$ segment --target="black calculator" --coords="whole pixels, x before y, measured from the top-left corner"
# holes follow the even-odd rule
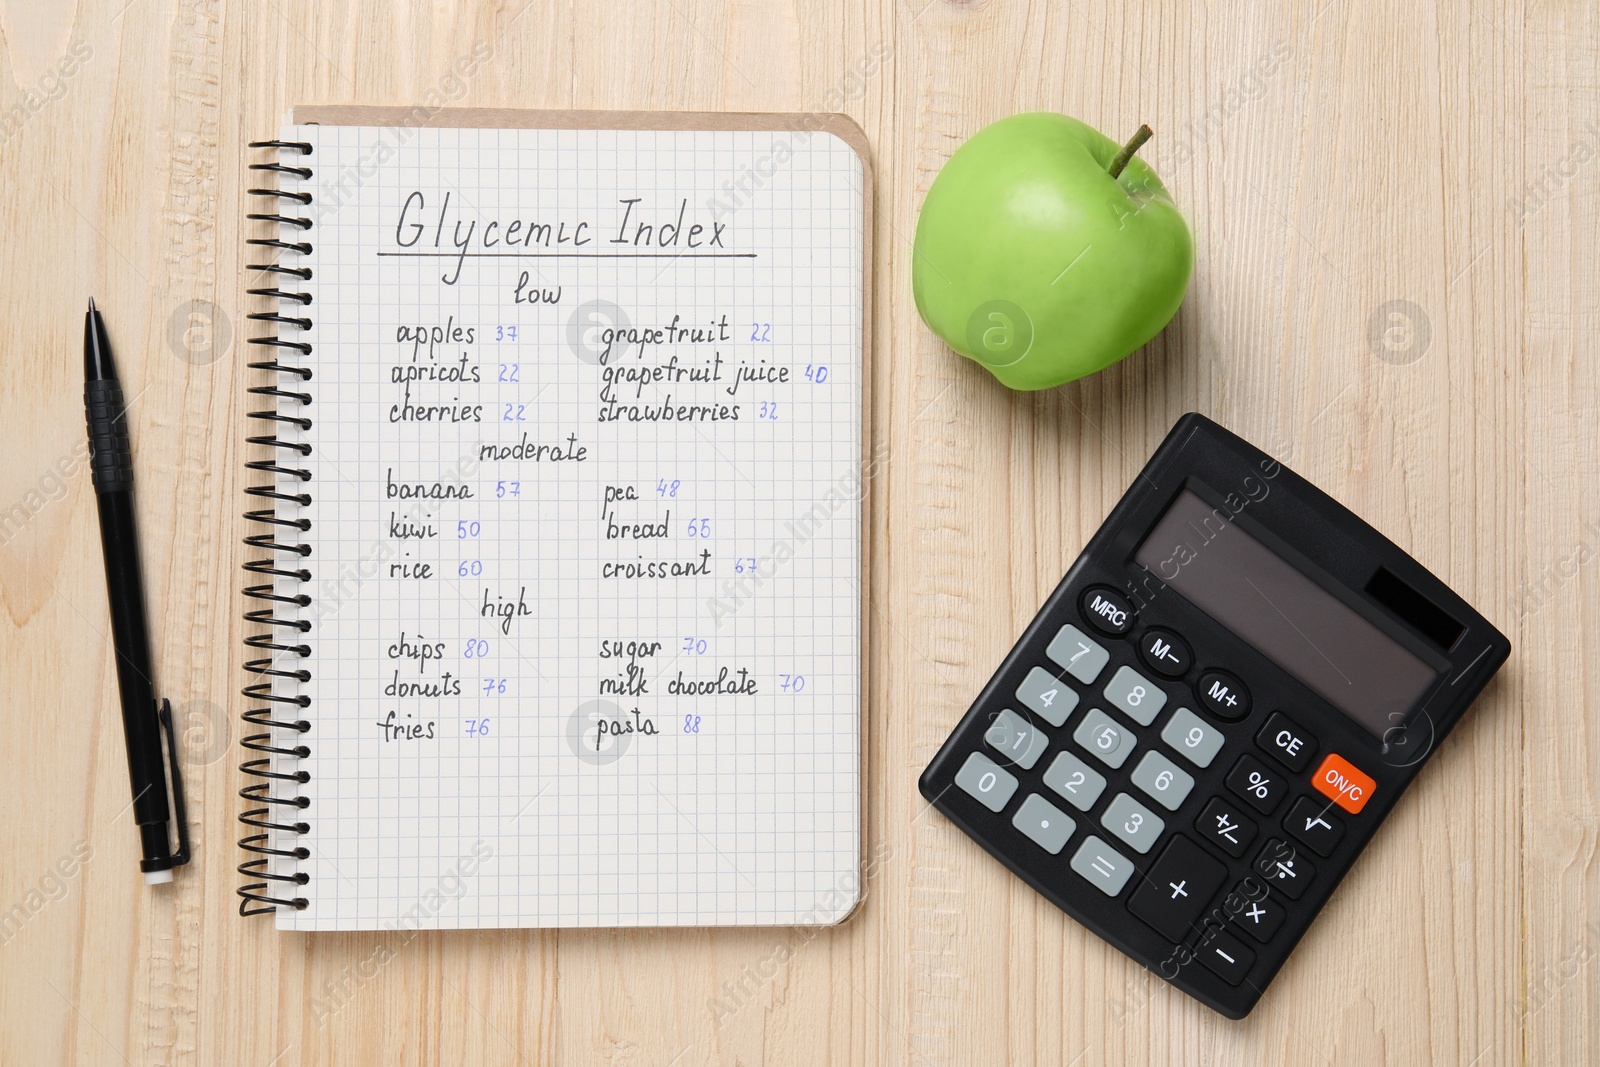
[[[1358,517],[1269,456],[1215,423],[1193,412],[1181,418],[1034,619],[919,780],[926,799],[1042,895],[1104,939],[1206,1005],[1232,1019],[1246,1016],[1408,785],[1510,653],[1509,641],[1431,573]]]

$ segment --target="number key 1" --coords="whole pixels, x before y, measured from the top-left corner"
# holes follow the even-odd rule
[[[987,743],[1024,769],[1032,769],[1047,746],[1045,735],[1013,710],[1005,709],[997,715],[984,735]]]

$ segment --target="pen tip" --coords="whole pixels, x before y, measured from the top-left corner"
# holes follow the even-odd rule
[[[88,311],[92,313],[96,310],[94,300],[91,295],[88,300]]]

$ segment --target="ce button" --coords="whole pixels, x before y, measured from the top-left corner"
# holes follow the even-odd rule
[[[1317,748],[1316,740],[1280,712],[1275,712],[1268,719],[1256,736],[1256,743],[1281,763],[1296,772],[1303,771]]]

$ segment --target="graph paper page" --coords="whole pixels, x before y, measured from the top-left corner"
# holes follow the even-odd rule
[[[306,543],[309,589],[307,681],[279,687],[306,698],[308,756],[275,763],[305,773],[307,832],[284,841],[310,854],[276,869],[306,873],[305,910],[278,909],[280,929],[813,924],[839,921],[858,901],[861,848],[861,509],[874,461],[863,457],[863,161],[831,133],[387,128],[306,124],[283,133],[313,151],[283,159],[314,174],[282,187],[311,193],[306,255],[286,251],[282,264],[310,268],[308,332],[286,325],[280,334],[312,344],[307,469]]]

